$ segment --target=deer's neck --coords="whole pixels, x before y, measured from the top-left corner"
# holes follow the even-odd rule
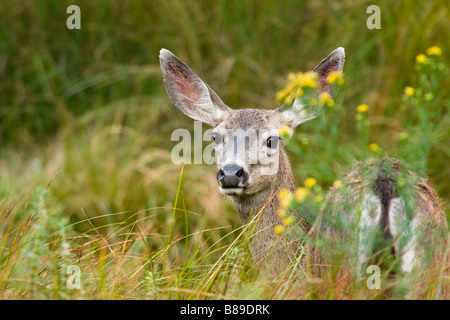
[[[265,260],[268,252],[272,251],[274,244],[279,244],[279,236],[274,233],[274,227],[278,224],[282,223],[277,214],[277,210],[279,207],[278,191],[283,187],[294,193],[295,189],[294,178],[289,163],[288,158],[284,150],[280,150],[279,170],[268,186],[257,193],[250,195],[245,195],[233,198],[240,219],[243,224],[250,222],[257,215],[261,213],[257,220],[256,228],[253,232],[255,239],[251,243],[251,248],[252,254],[257,260],[261,261]],[[281,264],[280,256],[284,256],[281,250],[276,249],[278,253],[274,256]],[[294,245],[294,248],[298,246]]]
[[[272,222],[277,222],[278,218],[276,214],[279,204],[278,191],[283,188],[287,189],[294,193],[295,187],[294,178],[290,166],[288,158],[284,150],[280,150],[279,169],[267,187],[254,194],[232,197],[237,209],[239,217],[242,223],[247,223],[254,215],[259,213],[264,207],[264,212],[260,219],[265,220],[269,220]]]

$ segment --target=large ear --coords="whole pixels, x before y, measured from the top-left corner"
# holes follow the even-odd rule
[[[340,47],[333,51],[318,65],[312,70],[318,74],[318,84],[322,92],[328,93],[333,97],[332,87],[327,81],[327,77],[331,72],[338,71],[342,72],[345,59],[345,52],[344,48]],[[316,112],[307,111],[304,105],[296,98],[293,103],[292,108],[286,110],[283,106],[278,109],[282,112],[286,124],[292,128],[302,123],[314,118],[320,114],[320,109]]]
[[[333,51],[318,65],[312,70],[318,74],[318,79],[319,85],[322,91],[328,93],[333,96],[333,92],[331,90],[331,85],[327,81],[328,76],[331,72],[338,71],[342,72],[345,60],[345,52],[344,48],[340,47]]]
[[[184,63],[168,50],[162,49],[160,52],[160,62],[162,71],[164,76],[164,80],[167,92],[175,104],[183,113],[192,118],[203,122],[212,126],[218,125],[224,118],[228,112],[232,112],[230,108],[226,106],[213,90],[205,83]]]

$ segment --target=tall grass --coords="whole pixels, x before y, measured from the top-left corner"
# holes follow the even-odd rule
[[[433,100],[403,100],[405,86],[422,87],[414,66],[416,55],[432,45],[439,45],[442,50],[441,62],[449,66],[449,15],[447,2],[380,2],[382,30],[367,30],[366,25],[368,2],[351,0],[331,3],[324,1],[248,1],[243,5],[237,1],[151,1],[5,1],[0,4],[0,96],[0,297],[5,298],[201,298],[334,298],[334,292],[295,291],[296,281],[267,285],[252,265],[246,242],[249,227],[241,227],[230,202],[218,195],[214,167],[204,165],[185,165],[184,170],[170,161],[171,133],[175,128],[193,128],[190,120],[174,107],[164,91],[157,53],[164,46],[188,63],[232,107],[276,107],[275,93],[281,89],[288,72],[311,69],[335,47],[346,47],[345,84],[338,99],[342,107],[297,129],[289,148],[292,163],[299,186],[307,177],[315,177],[324,192],[351,163],[373,154],[368,147],[371,142],[379,145],[381,151],[417,163],[417,169],[430,175],[445,203],[450,200],[449,136],[450,130],[448,79],[443,77],[441,86],[432,88]],[[82,30],[67,30],[68,4],[80,5],[82,17]],[[82,278],[82,290],[68,290],[66,269],[71,265],[80,266]],[[355,120],[355,107],[365,102],[371,107],[362,121]],[[354,291],[353,297],[377,298],[368,293]],[[288,272],[301,272],[293,266]],[[423,113],[413,111],[421,105]]]

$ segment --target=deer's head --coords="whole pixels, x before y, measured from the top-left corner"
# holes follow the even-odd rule
[[[185,114],[193,119],[201,121],[213,127],[213,136],[215,144],[216,162],[218,166],[217,179],[222,193],[233,196],[254,194],[270,185],[278,171],[279,159],[280,152],[284,152],[281,139],[278,134],[280,129],[285,126],[293,129],[300,124],[315,117],[315,115],[305,113],[299,101],[294,100],[292,108],[288,109],[281,107],[273,110],[257,109],[230,109],[209,86],[204,82],[185,64],[168,50],[162,49],[160,53],[160,61],[167,92],[177,107]],[[342,71],[344,60],[344,48],[337,48],[313,70],[318,74],[318,82],[322,91],[330,93],[331,89],[326,80],[329,74],[334,71]]]

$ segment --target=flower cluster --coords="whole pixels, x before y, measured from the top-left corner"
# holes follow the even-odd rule
[[[330,84],[334,84],[343,85],[344,83],[344,76],[343,72],[339,71],[334,71],[330,73],[327,78],[327,82]]]
[[[419,64],[424,64],[429,62],[429,57],[436,56],[440,56],[442,55],[442,51],[440,47],[436,46],[435,46],[428,48],[426,51],[426,55],[424,54],[419,54],[416,58],[416,62]]]
[[[329,93],[325,92],[322,92],[320,95],[319,99],[319,103],[324,106],[333,107],[335,104],[335,102]]]
[[[415,149],[410,148],[411,142],[419,143],[423,146],[428,146],[431,142],[430,133],[435,123],[440,122],[443,112],[445,115],[445,108],[440,100],[444,92],[440,86],[443,84],[447,76],[446,67],[442,58],[443,52],[441,48],[437,46],[432,46],[416,56],[415,61],[415,68],[418,74],[417,80],[414,85],[409,85],[404,88],[402,98],[403,103],[401,104],[399,109],[404,113],[403,120],[403,128],[405,129],[397,134],[397,138],[400,143],[400,150],[408,154],[409,159],[414,159],[414,155],[418,160],[424,158],[424,154],[415,154]]]
[[[290,73],[288,76],[288,82],[285,87],[276,94],[276,99],[279,103],[286,104],[292,104],[296,98],[302,98],[302,104],[315,107],[319,104],[320,106],[333,107],[335,102],[330,94],[326,92],[320,92],[318,89],[318,74],[314,72],[307,72],[305,73],[299,72],[297,73]],[[328,74],[326,81],[332,86],[342,86],[344,83],[344,73],[339,71],[335,71]]]
[[[324,201],[324,193],[321,188],[316,179],[312,177],[308,177],[304,182],[304,186],[298,187],[293,193],[286,189],[281,189],[278,194],[278,196],[280,203],[278,211],[277,209],[277,214],[282,223],[275,226],[273,231],[277,234],[280,234],[286,231],[289,226],[295,225],[298,221],[296,217],[289,212],[295,209],[302,205],[313,206],[317,207],[315,210],[318,210],[319,205]],[[342,187],[342,183],[340,180],[336,180],[333,186],[337,188]]]
[[[425,67],[429,67],[434,68],[439,67],[439,64],[436,63],[436,58],[441,56],[442,55],[442,51],[440,47],[436,46],[432,46],[426,50],[426,54],[420,53],[422,54],[417,55],[415,60],[416,62],[416,68],[420,69]],[[403,99],[406,100],[410,98],[413,98],[417,92],[414,87],[408,86],[404,89],[404,94]]]
[[[288,76],[288,82],[284,89],[281,90],[277,93],[276,98],[279,103],[291,104],[295,98],[302,96],[308,89],[317,87],[317,79],[318,75],[314,72],[308,72],[304,73],[300,72],[298,73],[290,73]]]
[[[291,207],[293,199],[293,197],[292,193],[288,190],[283,188],[279,191],[278,195],[280,202],[280,207],[277,211],[277,214],[282,221],[282,225],[277,225],[274,227],[274,231],[276,234],[280,234],[284,231],[286,226],[288,226],[292,224],[296,221],[295,217],[293,215],[289,215],[287,210]]]

